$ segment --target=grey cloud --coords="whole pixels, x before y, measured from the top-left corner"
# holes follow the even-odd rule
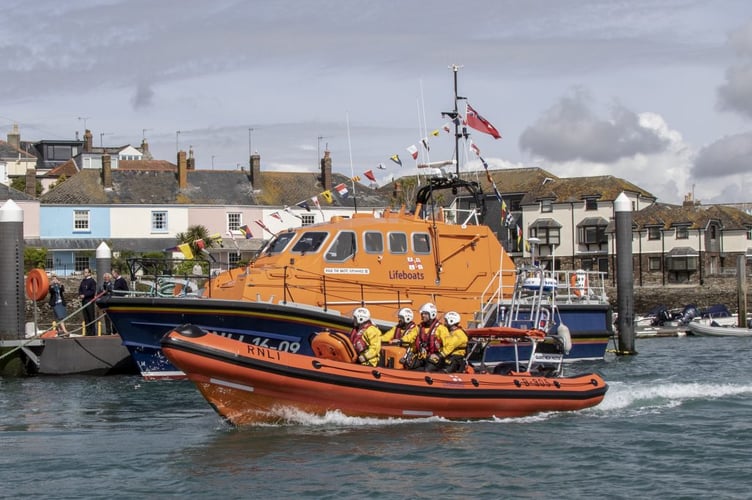
[[[731,175],[749,173],[752,160],[752,132],[724,137],[701,150],[698,154],[691,171],[692,175],[697,179],[722,177]]]
[[[655,131],[640,126],[637,114],[619,105],[614,105],[609,120],[598,118],[590,108],[590,100],[585,90],[577,89],[572,96],[564,97],[544,114],[535,124],[524,130],[520,137],[519,143],[520,149],[551,161],[562,162],[580,159],[593,162],[608,163],[638,154],[650,154],[664,151],[669,142],[657,135]]]
[[[150,86],[144,83],[139,83],[136,89],[135,95],[133,96],[132,101],[133,108],[137,110],[149,107],[152,103],[154,95],[154,93]]]
[[[729,39],[732,45],[741,56],[752,56],[752,22],[749,22],[729,35]]]
[[[752,119],[752,64],[745,64],[729,68],[726,73],[726,83],[718,88],[718,109],[736,112]]]

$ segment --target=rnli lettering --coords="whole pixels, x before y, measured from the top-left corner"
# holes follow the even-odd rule
[[[278,361],[281,357],[279,351],[273,349],[251,345],[247,345],[248,354],[260,358],[264,358],[273,360]]]
[[[423,272],[408,272],[400,270],[390,270],[389,273],[389,280],[422,280],[425,278]]]

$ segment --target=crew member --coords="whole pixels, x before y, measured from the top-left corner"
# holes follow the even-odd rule
[[[350,339],[358,356],[357,360],[360,364],[368,366],[377,366],[380,357],[381,345],[381,331],[372,323],[370,312],[367,308],[359,307],[353,313],[353,319],[354,327],[350,334]]]
[[[446,332],[440,339],[440,347],[438,352],[430,354],[427,359],[426,367],[426,371],[436,371],[441,370],[447,373],[464,371],[466,362],[465,358],[467,346],[468,338],[466,333],[460,325],[461,317],[456,311],[449,311],[444,316],[444,323],[446,327]]]
[[[417,330],[417,326],[413,320],[413,311],[409,308],[401,308],[398,313],[398,323],[389,330],[381,335],[381,342],[397,345],[401,343],[402,338],[413,330]]]
[[[448,334],[447,328],[438,321],[437,314],[437,309],[435,305],[429,302],[420,307],[421,321],[417,329],[404,335],[401,340],[403,345],[408,345],[408,351],[401,361],[406,369],[424,369],[426,365],[426,360],[431,354],[438,353],[441,346],[441,339]]]

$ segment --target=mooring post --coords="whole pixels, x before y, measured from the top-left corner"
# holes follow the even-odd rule
[[[622,192],[614,201],[616,233],[617,301],[619,342],[618,353],[624,355],[636,354],[634,343],[635,336],[634,327],[634,285],[632,251],[632,223],[633,219],[631,203],[628,197]]]
[[[23,211],[14,201],[9,199],[0,208],[0,239],[3,249],[0,255],[0,339],[5,340],[22,339],[24,334],[25,306],[24,265]]]
[[[738,308],[738,326],[741,328],[748,328],[747,321],[747,294],[746,271],[746,256],[740,254],[737,258],[737,286]]]

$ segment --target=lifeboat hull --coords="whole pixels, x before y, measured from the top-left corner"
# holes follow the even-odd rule
[[[196,327],[184,325],[167,334],[162,340],[162,349],[169,360],[187,374],[214,409],[231,424],[240,425],[284,421],[290,409],[321,415],[333,410],[352,416],[395,418],[441,417],[451,419],[475,419],[521,417],[541,412],[579,410],[600,404],[607,390],[607,384],[596,374],[552,378],[514,372],[506,375],[470,373],[430,373],[383,367],[374,368],[336,360],[290,353],[256,346],[208,333]]]

